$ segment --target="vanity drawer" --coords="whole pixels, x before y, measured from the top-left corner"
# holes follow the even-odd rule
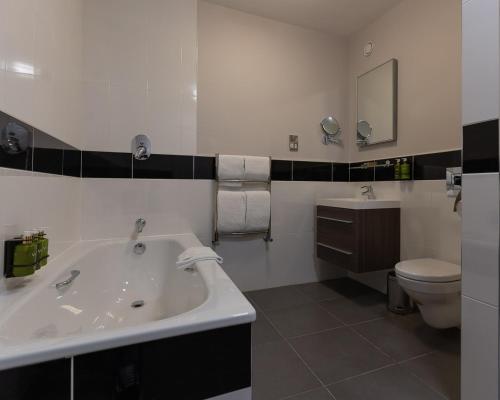
[[[356,224],[356,214],[355,210],[340,208],[321,206],[317,206],[317,218],[322,219],[334,221],[341,223],[350,224]]]
[[[331,246],[325,244],[317,241],[317,257],[321,259],[329,262],[334,266],[350,270],[356,273],[357,269],[357,257],[354,252],[348,251]]]
[[[317,242],[321,243],[351,252],[356,250],[356,230],[354,222],[346,222],[346,220],[331,219],[326,217],[317,217]]]

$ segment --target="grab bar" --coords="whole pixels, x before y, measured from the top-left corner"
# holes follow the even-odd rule
[[[56,283],[55,287],[58,289],[65,287],[69,285],[80,275],[80,271],[78,270],[73,270],[70,272],[71,276],[69,278],[61,282],[57,283]]]

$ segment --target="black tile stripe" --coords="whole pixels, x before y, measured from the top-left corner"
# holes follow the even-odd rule
[[[135,160],[132,156],[133,162],[133,179],[193,179],[193,156],[177,155],[166,155],[152,154],[148,160]]]
[[[98,152],[97,152],[93,151],[82,151],[82,178],[132,178],[132,157],[131,153]]]
[[[215,157],[194,156],[194,179],[213,180],[215,179]]]
[[[413,180],[413,156],[404,156],[402,157],[393,158],[377,160],[375,162],[375,181],[394,181]],[[400,169],[400,175],[398,179],[396,179],[395,166],[399,160],[400,164],[400,168],[403,163],[405,158],[409,166],[409,177],[403,180]]]
[[[446,179],[446,169],[452,167],[460,167],[462,160],[461,150],[454,150],[445,152],[433,153],[414,156],[414,180],[439,180]]]
[[[375,170],[373,161],[364,161],[366,162],[351,163],[349,167],[350,178],[350,182],[357,182],[374,181],[375,177]]]
[[[335,182],[349,182],[349,164],[347,163],[332,163],[332,181]]]
[[[480,173],[499,172],[499,120],[495,119],[466,126],[463,127],[463,169],[464,173]]]
[[[291,181],[293,177],[293,162],[288,160],[275,160],[273,159],[271,163],[271,180],[278,181]]]
[[[327,162],[320,162],[298,161],[293,161],[293,181],[332,181],[332,164]]]
[[[5,113],[0,112],[0,167],[24,170],[32,170],[33,142],[34,131],[33,127]],[[25,149],[16,154],[9,153],[6,149],[7,148],[6,143],[9,138],[15,147],[15,141],[19,141],[19,146]]]

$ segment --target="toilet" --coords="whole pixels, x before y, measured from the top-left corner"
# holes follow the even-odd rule
[[[399,284],[408,295],[417,305],[425,322],[429,325],[435,328],[442,329],[454,327],[460,327],[461,319],[460,315],[461,313],[461,269],[459,265],[454,264],[439,260],[428,258],[408,260],[399,262],[395,267],[396,276]]]

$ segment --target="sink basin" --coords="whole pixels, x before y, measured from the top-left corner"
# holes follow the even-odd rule
[[[372,209],[395,208],[400,208],[400,201],[392,199],[378,199],[356,198],[327,198],[318,200],[317,205],[322,206],[342,208],[355,209]]]

